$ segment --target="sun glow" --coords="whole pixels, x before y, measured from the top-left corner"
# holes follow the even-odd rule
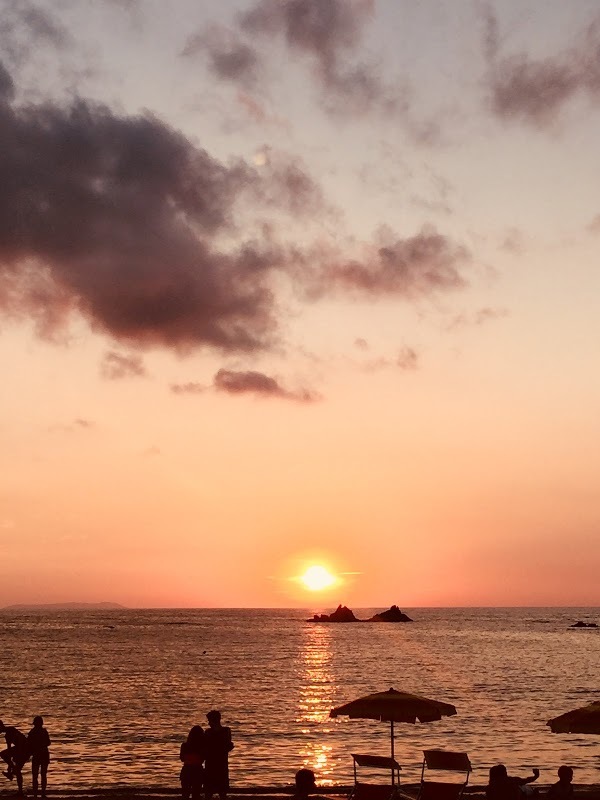
[[[328,569],[321,565],[312,565],[300,576],[300,580],[304,587],[311,591],[319,591],[333,586],[336,582],[335,576],[330,573]]]

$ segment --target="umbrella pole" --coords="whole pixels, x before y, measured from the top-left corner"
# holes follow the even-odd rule
[[[391,719],[391,754],[392,762],[394,759],[394,723]],[[392,766],[391,773],[391,777],[392,787],[394,784],[395,778],[393,765]]]

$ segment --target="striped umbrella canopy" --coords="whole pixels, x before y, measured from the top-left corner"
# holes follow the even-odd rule
[[[450,704],[430,699],[417,695],[399,691],[391,688],[389,690],[364,696],[335,708],[330,711],[330,717],[347,716],[351,718],[389,721],[391,725],[391,757],[394,758],[394,722],[410,723],[438,721],[445,716],[457,715],[456,708]]]
[[[553,733],[594,734],[600,734],[600,701],[595,701],[585,706],[565,713],[555,718],[550,720],[546,723],[550,728]]]

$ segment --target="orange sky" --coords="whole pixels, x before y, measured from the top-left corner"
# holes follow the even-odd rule
[[[484,9],[460,1],[451,15],[435,2],[332,2],[336,21],[325,23],[315,5],[304,34],[293,3],[224,2],[216,10],[181,1],[176,19],[162,4],[96,6],[88,12],[41,2],[45,28],[14,8],[6,25],[0,125],[14,134],[0,159],[0,205],[6,224],[0,232],[0,358],[5,370],[0,407],[0,604],[71,601],[112,601],[134,606],[285,607],[475,605],[598,605],[600,432],[599,319],[600,189],[595,175],[600,93],[585,76],[597,12],[594,3],[530,5],[494,2]],[[331,590],[312,593],[294,579],[311,563],[324,563],[339,580]],[[88,104],[86,114],[73,111],[76,97]],[[570,77],[557,91],[557,69]],[[359,73],[370,89],[361,96]]]

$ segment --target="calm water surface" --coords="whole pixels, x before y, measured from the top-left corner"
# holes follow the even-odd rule
[[[552,735],[544,723],[551,717],[600,697],[600,630],[568,630],[568,625],[579,619],[600,621],[600,609],[406,609],[416,622],[404,625],[312,625],[302,621],[313,611],[283,610],[167,610],[37,613],[0,612],[1,719],[28,732],[33,715],[41,713],[52,737],[51,785],[78,788],[112,785],[177,786],[179,770],[178,747],[193,723],[205,723],[204,713],[214,707],[221,709],[237,744],[230,759],[232,785],[289,784],[299,766],[311,766],[322,784],[349,784],[352,779],[351,751],[389,754],[389,727],[386,723],[328,718],[330,708],[366,693],[393,687],[455,704],[459,715],[432,724],[397,725],[396,756],[403,765],[405,781],[418,779],[423,747],[467,750],[475,767],[473,782],[485,784],[488,766],[502,760],[514,771],[540,766],[543,783],[552,782],[558,764],[575,766],[577,783],[600,782],[600,737]],[[365,617],[375,610],[356,612]]]

